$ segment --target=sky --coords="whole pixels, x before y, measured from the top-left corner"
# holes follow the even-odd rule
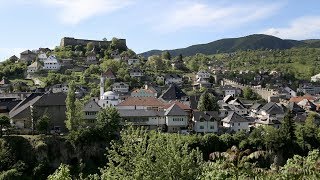
[[[109,41],[114,37],[127,39],[127,46],[138,53],[154,49],[170,49],[181,48],[200,43],[206,43],[223,38],[238,37],[259,33],[273,35],[285,39],[318,39],[320,34],[320,0],[303,1],[299,0],[175,0],[159,0],[155,1],[147,0],[0,0],[0,61],[15,55],[27,49],[37,49],[41,47],[53,48],[59,44],[62,37],[71,37],[85,39],[94,39],[101,40],[106,37]]]

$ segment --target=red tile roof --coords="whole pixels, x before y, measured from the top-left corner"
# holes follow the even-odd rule
[[[316,100],[316,97],[309,95],[305,95],[303,96],[299,96],[290,98],[290,100],[288,101],[298,103],[304,99],[306,99],[310,101],[312,101]]]

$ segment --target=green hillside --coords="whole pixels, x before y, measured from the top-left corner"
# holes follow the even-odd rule
[[[233,52],[240,50],[245,50],[252,49],[250,50],[265,49],[278,49],[282,50],[285,49],[289,49],[293,47],[304,47],[302,46],[311,47],[320,47],[320,42],[319,40],[312,42],[308,42],[293,40],[286,40],[282,39],[272,36],[260,34],[255,34],[247,36],[238,38],[231,38],[223,39],[215,41],[205,44],[201,44],[190,46],[186,48],[176,49],[172,50],[168,50],[172,56],[176,56],[180,54],[184,56],[191,56],[197,54],[197,53],[208,54],[224,53]],[[147,52],[141,53],[142,56],[147,57],[153,55],[159,55],[164,51],[158,50],[152,50]]]

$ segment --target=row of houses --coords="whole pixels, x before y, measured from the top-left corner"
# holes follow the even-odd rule
[[[223,99],[218,101],[220,108],[219,112],[208,111],[203,112],[198,110],[193,104],[197,104],[197,101],[192,102],[195,98],[188,96],[176,85],[172,83],[165,91],[159,91],[155,88],[147,85],[141,88],[133,90],[129,95],[122,97],[122,92],[109,91],[105,92],[101,82],[100,97],[93,98],[84,105],[83,110],[85,120],[94,124],[97,115],[101,109],[112,106],[117,108],[124,122],[129,122],[137,126],[144,126],[148,129],[160,129],[166,132],[188,132],[193,131],[199,133],[236,132],[241,130],[248,131],[252,128],[264,125],[272,126],[276,128],[280,128],[286,109],[294,112],[296,116],[295,119],[300,122],[304,121],[308,110],[301,108],[302,103],[291,102],[286,106],[278,103],[272,102],[265,104],[253,104],[247,103],[231,95],[227,95]],[[29,96],[18,103],[9,113],[13,125],[18,128],[27,131],[33,129],[34,123],[39,116],[45,114],[49,115],[51,119],[50,129],[61,131],[66,131],[64,123],[65,119],[65,103],[67,86],[63,92],[58,91],[42,93],[33,93]]]

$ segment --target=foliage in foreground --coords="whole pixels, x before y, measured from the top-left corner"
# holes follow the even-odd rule
[[[221,153],[217,152],[212,153],[210,157],[210,161],[204,161],[202,158],[202,153],[197,149],[190,148],[190,141],[186,141],[186,136],[175,134],[166,134],[155,132],[148,132],[143,129],[131,127],[121,132],[121,141],[112,141],[112,145],[108,151],[108,161],[107,166],[101,169],[101,174],[88,175],[87,179],[183,179],[256,179],[320,179],[320,153],[318,149],[310,151],[306,157],[296,155],[288,160],[283,167],[272,164],[270,166],[261,165],[269,160],[271,152],[259,150],[255,151],[245,150],[241,150],[234,146],[226,151]],[[66,168],[63,164],[54,174],[54,176],[63,175],[58,177],[61,179],[72,177]],[[81,175],[73,178],[77,178],[82,179]]]

